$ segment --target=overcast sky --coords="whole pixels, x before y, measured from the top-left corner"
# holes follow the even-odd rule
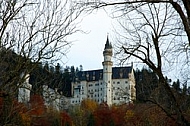
[[[108,34],[110,41],[114,45],[112,33],[113,31],[113,21],[104,10],[100,10],[95,12],[94,12],[91,14],[82,18],[82,22],[79,24],[80,28],[81,29],[86,32],[88,32],[88,34],[76,33],[78,34],[72,35],[72,40],[77,40],[75,41],[74,41],[72,46],[71,46],[70,50],[67,54],[67,58],[63,61],[67,63],[64,65],[70,66],[74,65],[75,67],[79,67],[79,65],[82,65],[84,70],[102,69],[103,53],[105,42],[106,44],[107,34]]]
[[[75,68],[80,66],[81,65],[83,66],[83,70],[89,70],[102,69],[103,56],[103,52],[107,37],[108,34],[109,38],[109,39],[113,46],[113,48],[115,43],[116,43],[114,38],[116,37],[113,26],[115,27],[117,21],[109,17],[107,13],[103,10],[99,10],[95,12],[82,18],[82,22],[79,24],[79,28],[84,31],[88,32],[88,34],[77,33],[77,34],[71,36],[71,40],[75,40],[72,45],[67,54],[67,58],[63,58],[62,63],[64,63],[63,67],[68,66],[75,66]],[[177,79],[179,77],[176,77],[175,73],[168,73],[169,72],[165,73],[170,76],[169,77]],[[141,69],[144,64],[134,64],[134,68],[136,69],[137,68]],[[112,59],[114,66],[117,66],[115,59]],[[135,61],[131,61],[128,65],[132,65],[130,63]]]

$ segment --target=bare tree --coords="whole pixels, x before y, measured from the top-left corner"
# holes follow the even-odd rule
[[[122,52],[127,55],[124,59],[124,60],[132,56],[137,58],[147,65],[156,73],[159,78],[159,83],[156,95],[153,96],[158,96],[162,97],[161,99],[153,97],[150,101],[161,107],[164,112],[170,117],[177,121],[178,124],[183,125],[188,125],[188,122],[182,112],[179,100],[175,96],[171,89],[169,84],[165,78],[164,70],[170,70],[165,67],[166,65],[170,66],[177,62],[177,58],[185,56],[184,52],[180,51],[181,44],[186,42],[184,37],[184,33],[182,28],[177,24],[181,21],[176,20],[178,15],[172,8],[170,4],[166,3],[167,4],[156,4],[150,3],[137,8],[133,7],[133,11],[127,14],[125,18],[127,22],[121,25],[125,30],[126,34],[121,37],[124,41],[120,41],[119,51],[118,54]],[[134,14],[138,16],[133,17],[129,14]],[[177,118],[176,118],[172,115],[177,115]],[[133,24],[129,26],[125,24]],[[185,63],[183,59],[180,61]]]
[[[78,31],[77,27],[77,19],[82,12],[82,8],[77,5],[75,5],[72,1],[68,0],[63,1],[59,0],[0,0],[0,64],[0,91],[2,95],[0,97],[15,96],[18,88],[23,86],[23,82],[27,79],[26,75],[32,71],[37,67],[39,62],[48,61],[56,61],[66,54],[67,50],[70,48],[71,44],[68,40],[69,36]],[[5,118],[1,124],[5,123],[9,116],[5,115]],[[21,73],[24,74],[21,77]]]
[[[173,68],[170,66],[182,64],[181,72],[186,69],[189,70],[189,46],[190,41],[189,12],[190,5],[188,1],[183,0],[179,1],[168,0],[164,1],[156,0],[142,0],[116,1],[118,2],[112,1],[101,2],[94,0],[96,1],[87,2],[86,5],[88,5],[94,9],[109,6],[114,6],[114,10],[113,17],[118,17],[120,20],[120,24],[121,28],[116,31],[119,36],[117,40],[117,53],[121,62],[124,62],[131,57],[134,57],[141,61],[150,67],[157,75],[159,79],[158,89],[157,94],[163,94],[163,99],[152,98],[151,101],[157,105],[170,117],[174,120],[180,125],[188,125],[189,123],[185,117],[184,113],[181,109],[180,102],[175,96],[170,87],[170,86],[165,77],[165,72]]]
[[[15,61],[14,65],[14,71],[20,72],[19,70],[23,69],[27,69],[28,74],[32,69],[31,67],[30,70],[28,64],[32,62],[37,63],[46,60],[51,60],[55,61],[61,58],[61,56],[65,55],[66,51],[69,49],[70,45],[69,41],[67,41],[68,36],[76,32],[77,32],[76,25],[76,20],[83,10],[77,6],[73,5],[73,3],[69,1],[65,1],[63,2],[58,0],[54,1],[41,0],[37,1],[29,0],[23,0],[19,1],[15,0],[6,0],[0,2],[0,46],[1,51],[4,58],[1,59],[1,61],[10,60]],[[5,63],[3,68],[9,67]],[[1,90],[5,83],[1,85]],[[18,65],[15,64],[17,61]],[[6,56],[6,54],[10,56]]]
[[[178,13],[178,15],[177,19],[179,19],[182,21],[177,25],[183,25],[184,29],[185,32],[188,39],[190,45],[190,28],[189,24],[190,20],[190,2],[187,0],[180,0],[176,1],[172,0],[126,0],[122,1],[106,0],[99,1],[101,0],[83,0],[82,2],[79,0],[80,5],[81,3],[91,7],[91,8],[95,9],[108,6],[114,6],[116,7],[115,10],[130,11],[132,11],[134,7],[136,8],[141,7],[149,3],[167,3],[171,5],[176,13]],[[125,13],[126,15],[126,12]]]

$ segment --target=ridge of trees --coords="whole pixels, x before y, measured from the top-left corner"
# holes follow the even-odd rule
[[[136,96],[137,102],[148,102],[159,86],[159,80],[156,74],[152,70],[144,68],[140,69],[142,70],[136,69],[135,72],[136,90]],[[189,95],[188,89],[189,91],[190,87],[187,87],[187,85],[182,85],[179,80],[178,78],[177,81],[174,81],[165,77],[167,81],[170,86],[170,87],[176,95],[182,95],[186,97]]]
[[[71,66],[72,67],[66,66],[64,69],[58,62],[56,66],[51,66],[47,63],[46,62],[43,66],[42,63],[31,63],[33,62],[26,58],[22,56],[20,56],[13,51],[5,49],[4,49],[0,51],[1,58],[2,60],[0,66],[1,73],[0,74],[0,85],[4,91],[6,91],[6,85],[1,85],[7,83],[11,79],[15,77],[16,77],[14,83],[11,88],[14,88],[12,89],[15,93],[15,97],[17,95],[17,91],[18,83],[22,83],[26,80],[23,78],[22,82],[18,82],[22,80],[20,80],[20,74],[23,72],[27,71],[27,69],[34,68],[31,72],[28,74],[30,74],[29,83],[32,84],[32,91],[31,89],[32,94],[42,94],[42,87],[43,85],[47,85],[51,88],[53,89],[57,88],[59,93],[61,90],[64,96],[66,96],[70,97],[71,95],[71,82],[72,82],[75,75],[79,70],[79,68],[77,67]],[[27,68],[23,68],[22,66],[26,66],[21,64],[25,64],[28,63]],[[80,70],[82,70],[82,65],[80,65]],[[15,66],[20,66],[20,68],[15,68]],[[12,71],[12,73],[11,74],[6,71]],[[35,67],[32,65],[37,65]],[[11,91],[10,89],[9,87],[9,91]],[[19,70],[14,70],[17,69]]]
[[[74,78],[76,73],[79,71],[78,67],[76,67],[76,71],[74,66],[68,67],[70,66],[66,66],[64,69],[58,62],[57,65],[55,67],[51,66],[47,63],[44,64],[46,65],[39,64],[38,67],[31,72],[30,78],[30,82],[33,86],[32,94],[41,94],[43,89],[42,88],[43,85],[46,85],[51,88],[55,90],[56,88],[59,93],[63,92],[62,93],[62,95],[69,97],[71,97],[71,82],[72,82]],[[80,70],[82,69],[82,65],[80,65]]]

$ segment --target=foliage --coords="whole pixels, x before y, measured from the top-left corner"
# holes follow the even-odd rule
[[[81,126],[86,126],[88,122],[87,123],[88,118],[88,114],[87,116],[85,110],[81,109],[82,108],[78,105],[74,105],[76,106],[70,106],[69,111],[68,112],[71,117],[73,121],[74,125]]]
[[[30,126],[31,121],[31,117],[30,116],[28,113],[20,113],[20,115],[22,119],[23,125],[26,126]]]
[[[94,120],[95,124],[94,125],[98,126],[102,125],[100,126],[108,126],[106,125],[115,126],[121,126],[125,124],[125,120],[124,118],[127,107],[126,109],[126,105],[116,106],[114,106],[110,107],[105,104],[100,104],[98,108],[93,112]]]
[[[97,109],[98,105],[98,103],[90,99],[84,99],[81,103],[81,109],[82,109],[86,111],[93,112]]]
[[[44,114],[45,110],[45,107],[44,102],[42,96],[38,95],[32,95],[30,101],[31,109],[30,110],[30,114],[35,116],[39,116]]]
[[[111,112],[109,108],[109,107],[101,105],[102,106],[98,106],[100,107],[93,113],[95,120],[95,126],[109,126],[107,125],[112,126],[113,125],[113,121],[111,116]]]
[[[121,106],[123,105],[119,106],[115,106],[111,107],[111,115],[113,122],[114,126],[122,126],[125,124],[125,120],[124,116],[125,118],[126,106],[125,105]]]
[[[64,111],[60,113],[61,119],[61,126],[72,126],[72,124],[73,124],[71,119],[69,115]]]
[[[124,118],[126,119],[124,120],[129,120],[134,117],[134,112],[131,110],[127,110],[126,114]]]
[[[11,96],[7,96],[5,97],[0,97],[0,115],[1,113],[0,120],[0,124],[3,125],[9,124],[12,125],[20,125],[22,126],[23,122],[22,124],[22,118],[19,113],[26,111],[26,109],[24,105],[17,102],[18,101],[12,98],[9,97]]]
[[[31,97],[30,106],[27,106],[24,104],[16,102],[16,100],[12,102],[12,107],[8,109],[11,110],[11,115],[5,119],[10,122],[5,124],[10,124],[17,125],[17,124],[25,126],[38,126],[36,125],[45,126],[74,126],[72,125],[81,126],[128,126],[147,125],[151,125],[158,126],[162,125],[167,126],[177,126],[178,124],[176,121],[177,116],[173,114],[172,118],[167,115],[161,108],[154,104],[148,103],[139,103],[131,104],[115,105],[109,106],[105,103],[100,104],[96,104],[96,109],[92,109],[90,103],[94,102],[90,100],[87,100],[80,105],[82,106],[72,106],[69,111],[57,111],[52,108],[45,109],[44,103],[42,97],[38,95],[35,95]],[[2,116],[0,117],[1,121],[1,125],[4,118],[3,117],[6,113],[4,106],[4,100],[1,99],[0,106],[0,111]],[[190,111],[189,107],[184,113],[186,119],[190,121]]]
[[[25,126],[35,126],[39,125],[44,126],[50,126],[54,125],[61,126],[71,126],[73,125],[73,121],[72,120],[67,112],[63,111],[58,112],[57,110],[51,109],[50,108],[46,109],[43,98],[40,95],[36,94],[37,95],[32,95],[31,98],[30,102],[28,104],[18,103],[17,100],[12,99],[10,98],[0,97],[0,115],[1,113],[0,120],[0,124],[7,124]],[[6,101],[9,100],[11,101]]]

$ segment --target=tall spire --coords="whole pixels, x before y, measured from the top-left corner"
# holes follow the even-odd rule
[[[106,101],[108,105],[111,105],[112,103],[112,66],[113,64],[111,58],[112,60],[112,46],[110,42],[109,43],[108,35],[107,38],[104,50],[103,52],[104,60],[102,63],[103,67],[103,86],[104,84],[103,91],[104,89],[103,97],[104,97],[103,99],[105,103]]]
[[[112,49],[112,46],[110,42],[109,41],[108,35],[107,34],[107,38],[106,42],[104,50],[105,49]]]

